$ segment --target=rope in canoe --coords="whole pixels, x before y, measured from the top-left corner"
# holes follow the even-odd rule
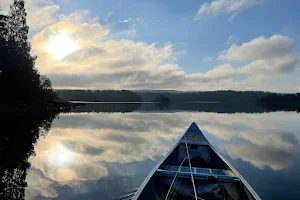
[[[170,186],[167,194],[165,198],[165,200],[168,200],[168,198],[170,194],[172,188],[174,184],[178,174],[181,169],[182,166],[185,160],[188,158],[189,166],[191,175],[191,179],[193,187],[194,194],[195,200],[205,200],[197,196],[196,186],[195,185],[192,169],[191,165],[189,152],[186,138],[184,135],[185,139],[185,143],[187,154],[187,155],[183,160],[180,165],[174,177]]]
[[[191,175],[191,179],[193,187],[195,198],[197,200],[198,200],[198,198],[195,185],[194,180],[193,174],[191,166],[190,158],[188,149],[186,137],[184,135],[185,139],[185,144],[188,158],[189,166]]]
[[[169,196],[171,190],[175,181],[178,174],[180,170],[182,165],[186,159],[188,157],[185,157],[183,161],[181,163],[173,179],[167,194],[165,198],[165,200],[167,200]]]

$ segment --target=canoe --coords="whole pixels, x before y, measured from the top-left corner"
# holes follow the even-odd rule
[[[202,199],[209,200],[213,199],[232,200],[240,199],[259,200],[260,198],[246,181],[214,148],[208,141],[195,123],[192,123],[184,135],[166,156],[165,158],[161,160],[144,181],[132,198],[134,200],[159,200],[196,199]]]

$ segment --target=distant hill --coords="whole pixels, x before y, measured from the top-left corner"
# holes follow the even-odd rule
[[[85,101],[108,102],[151,102],[159,96],[163,94],[165,97],[169,98],[171,102],[195,102],[199,101],[206,102],[215,102],[238,103],[256,103],[257,99],[273,94],[275,93],[256,91],[212,91],[190,92],[177,91],[149,90],[136,90],[134,91],[122,90],[62,90],[56,90],[61,98],[72,101]]]

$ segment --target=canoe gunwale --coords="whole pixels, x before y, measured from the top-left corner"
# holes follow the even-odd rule
[[[141,193],[149,181],[157,170],[169,156],[179,145],[181,141],[182,138],[180,137],[178,141],[163,159],[160,160],[160,161],[149,174],[143,182],[136,193],[132,199],[133,200],[137,200],[139,197]]]
[[[235,174],[239,179],[239,181],[244,185],[242,186],[246,188],[245,192],[248,193],[253,196],[253,198],[257,200],[261,200],[261,199],[251,186],[249,184],[240,174],[221,154],[216,150],[206,138],[202,132],[200,131],[200,132],[206,140],[206,141],[193,142],[189,141],[187,143],[188,145],[193,144],[191,145],[209,146],[219,157]],[[163,163],[178,146],[184,142],[183,137],[180,137],[177,142],[164,158],[159,161],[158,163],[148,175],[139,188],[133,197],[132,200],[138,200],[139,197],[151,178],[152,178],[155,173]],[[185,132],[184,136],[186,134],[189,129]],[[200,130],[198,127],[198,126],[196,127]],[[193,122],[192,125],[194,124]]]
[[[219,153],[218,153],[214,147],[209,143],[210,148],[219,156],[226,165],[228,165],[228,166],[236,175],[241,181],[246,188],[250,193],[256,200],[261,200],[261,199],[258,195],[250,185],[231,164]]]

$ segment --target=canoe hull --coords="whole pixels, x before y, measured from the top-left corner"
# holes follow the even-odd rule
[[[259,200],[260,198],[247,182],[214,148],[208,141],[195,123],[192,123],[184,135],[169,152],[156,166],[150,173],[139,188],[132,199],[136,200],[159,199],[164,199],[171,194],[173,199],[195,199],[194,194],[195,192],[204,198],[211,199],[222,196],[223,199],[255,199]],[[195,187],[194,188],[191,180],[193,178]],[[187,157],[191,158],[188,161]]]

